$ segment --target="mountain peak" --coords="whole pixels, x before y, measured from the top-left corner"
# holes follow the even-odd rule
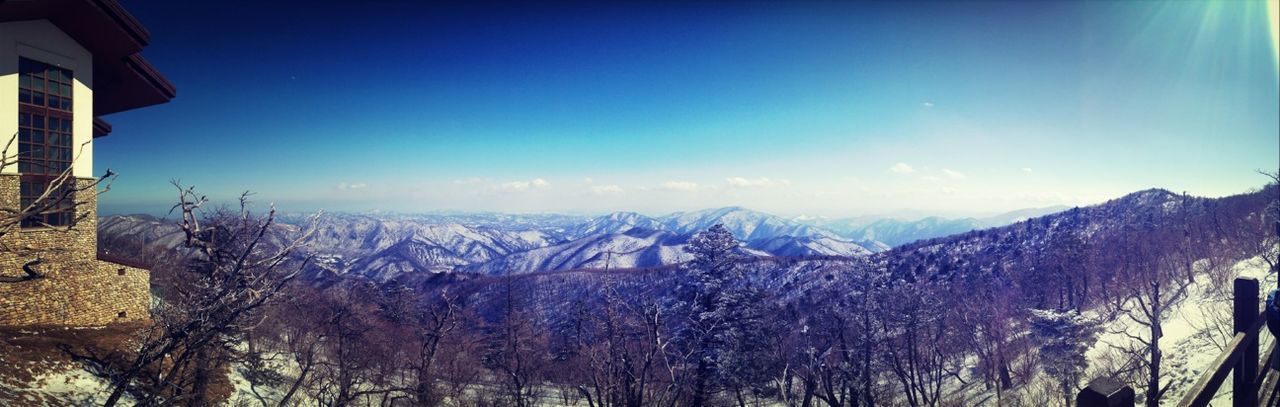
[[[1164,188],[1151,188],[1131,193],[1119,198],[1120,201],[1131,202],[1140,205],[1165,203],[1180,196]]]

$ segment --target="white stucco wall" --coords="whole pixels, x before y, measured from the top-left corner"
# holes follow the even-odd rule
[[[74,79],[73,90],[73,174],[77,177],[93,177],[92,143],[93,117],[92,89],[93,85],[92,55],[70,37],[46,20],[0,23],[0,149],[16,135],[18,126],[18,65],[20,56],[72,70]],[[17,172],[17,165],[12,165],[1,169],[0,173],[12,174]],[[8,154],[13,155],[17,153],[17,142],[15,139]]]

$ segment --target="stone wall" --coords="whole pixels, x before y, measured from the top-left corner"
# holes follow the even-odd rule
[[[118,322],[147,319],[150,301],[149,274],[147,270],[97,260],[96,202],[90,202],[77,208],[77,217],[88,212],[72,229],[13,229],[2,238],[6,250],[0,250],[0,276],[23,277],[22,265],[38,256],[45,261],[35,268],[46,276],[39,279],[16,282],[0,282],[0,325],[42,325],[97,326]],[[0,175],[0,207],[15,208],[19,205],[19,178],[15,175]],[[94,179],[78,179],[77,184],[84,187]]]

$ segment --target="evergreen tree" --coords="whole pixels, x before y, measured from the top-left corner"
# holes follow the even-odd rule
[[[692,370],[690,405],[699,406],[708,403],[708,397],[716,389],[732,390],[742,405],[742,389],[750,388],[764,380],[765,345],[763,341],[768,340],[763,317],[764,294],[754,283],[743,278],[742,261],[746,257],[740,253],[739,243],[724,226],[717,224],[693,237],[686,249],[694,258],[683,266],[688,278],[677,288],[677,301],[674,308],[684,321],[678,332],[678,339],[687,349]]]
[[[1072,396],[1088,363],[1085,354],[1094,343],[1099,332],[1097,322],[1081,315],[1074,310],[1063,311],[1045,310],[1031,310],[1032,316],[1030,321],[1031,333],[1041,341],[1040,355],[1046,374],[1058,380],[1064,395],[1067,407],[1072,404]]]

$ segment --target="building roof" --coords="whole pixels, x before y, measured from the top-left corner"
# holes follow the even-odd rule
[[[140,55],[141,50],[148,44],[150,33],[115,0],[0,0],[0,22],[32,20],[48,20],[87,49],[93,55],[94,93],[94,115],[100,116],[168,102],[176,95],[176,88],[163,75]],[[105,131],[110,131],[110,125],[95,118],[95,137],[105,135]]]

